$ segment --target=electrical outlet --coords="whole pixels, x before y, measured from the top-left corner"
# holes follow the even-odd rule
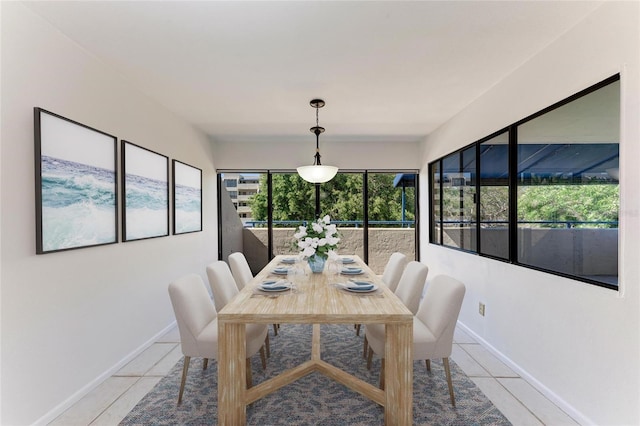
[[[481,316],[485,316],[485,304],[481,302],[479,304],[479,313]]]

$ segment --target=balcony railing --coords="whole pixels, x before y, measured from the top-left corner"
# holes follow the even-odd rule
[[[518,221],[517,224],[548,225],[561,225],[553,227],[560,227],[568,229],[574,228],[578,225],[607,225],[607,228],[618,228],[618,221]],[[468,220],[458,221],[453,220],[449,221],[445,220],[442,224],[449,225],[463,225],[468,227],[475,226],[478,221],[472,221]],[[508,225],[508,221],[480,221],[480,225]]]
[[[375,227],[382,226],[386,226],[398,228],[410,228],[415,227],[415,221],[411,220],[395,220],[393,221],[369,221],[368,224]],[[279,221],[273,221],[273,226],[283,226],[296,227],[302,224],[307,226],[309,222],[308,220],[281,220]],[[347,220],[343,221],[337,220],[330,223],[335,224],[339,227],[344,226],[356,228],[364,227],[364,222],[355,220],[351,221]],[[255,220],[256,221],[249,221],[245,223],[245,228],[264,228],[268,226],[268,222]]]

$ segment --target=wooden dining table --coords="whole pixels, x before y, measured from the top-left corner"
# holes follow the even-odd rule
[[[413,418],[413,374],[412,337],[413,315],[358,256],[342,256],[354,259],[354,263],[349,265],[363,268],[363,278],[375,284],[379,289],[369,293],[352,293],[337,285],[336,281],[345,282],[350,278],[329,272],[326,266],[323,273],[311,273],[308,266],[298,263],[298,269],[304,265],[306,274],[294,276],[292,289],[276,293],[267,293],[259,290],[259,285],[268,278],[274,280],[273,270],[277,267],[290,266],[282,263],[283,259],[290,256],[279,255],[274,258],[241,292],[218,313],[219,346],[218,371],[218,425],[244,425],[246,421],[246,409],[247,405],[315,371],[319,372],[357,392],[384,407],[384,425],[411,425]],[[313,324],[311,356],[309,360],[251,388],[246,388],[246,343],[245,326],[250,323],[277,324]],[[324,361],[320,349],[320,324],[367,324],[384,323],[386,327],[384,383],[384,390],[360,379]]]

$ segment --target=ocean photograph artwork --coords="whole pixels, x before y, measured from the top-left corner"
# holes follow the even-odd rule
[[[40,132],[36,136],[40,154],[40,172],[38,179],[41,202],[38,206],[40,218],[37,247],[39,253],[113,243],[117,242],[117,183],[115,151],[117,141],[114,137],[41,109],[36,109]]]
[[[125,211],[124,215],[125,227],[125,241],[134,240],[168,235],[168,211],[169,205],[168,182],[168,161],[166,157],[129,143],[123,143],[125,159],[125,182],[124,189]]]
[[[202,231],[202,215],[201,170],[181,163],[174,160],[174,234]]]
[[[115,242],[116,237],[115,220],[116,202],[115,171],[42,155],[42,200],[43,250],[50,251]]]

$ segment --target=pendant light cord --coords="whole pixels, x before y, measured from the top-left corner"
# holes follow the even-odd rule
[[[319,121],[319,107],[317,106],[315,107],[316,111],[316,129],[314,133],[315,133],[316,137],[316,152],[314,156],[314,165],[321,165],[319,149],[319,136],[320,132]]]

